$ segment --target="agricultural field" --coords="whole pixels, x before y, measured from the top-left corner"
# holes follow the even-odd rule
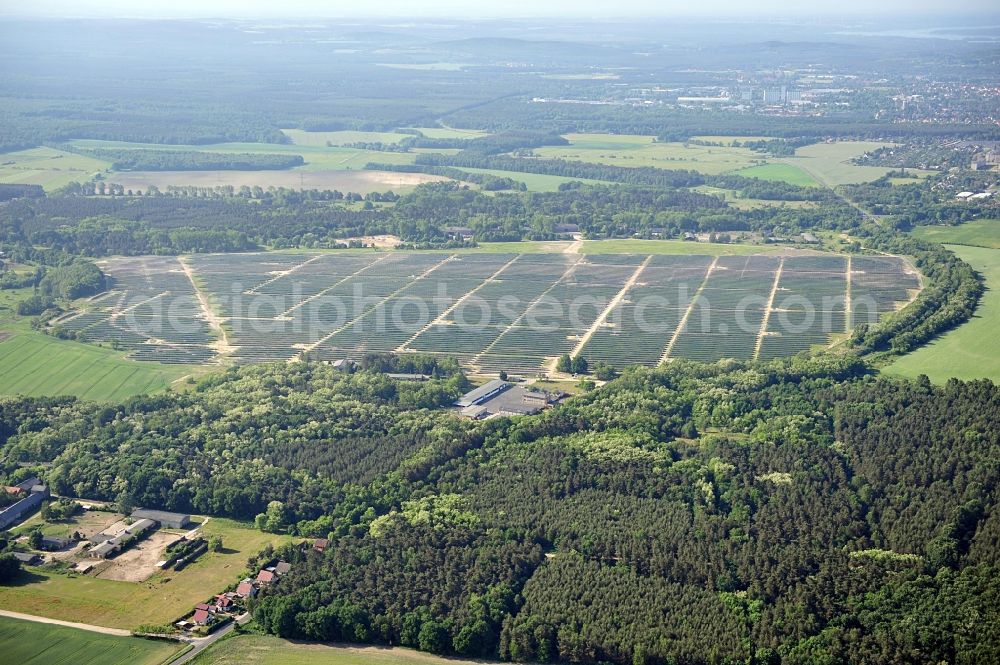
[[[140,149],[167,151],[176,150],[222,153],[252,153],[301,155],[306,162],[302,166],[285,170],[238,171],[234,170],[124,171],[107,174],[106,179],[130,189],[143,191],[151,185],[164,189],[170,186],[190,186],[209,187],[230,185],[236,187],[245,186],[333,189],[363,193],[378,191],[406,191],[421,183],[447,180],[439,176],[363,170],[369,162],[393,164],[412,164],[416,153],[381,152],[336,146],[327,148],[324,139],[295,134],[304,144],[231,143],[200,145],[165,145],[92,140],[77,140],[70,143],[79,148]]]
[[[166,662],[181,649],[180,644],[125,636],[108,635],[64,626],[45,624],[4,617],[0,617],[0,652],[3,662],[28,665],[159,665]]]
[[[204,371],[189,367],[169,366],[158,363],[144,363],[125,358],[125,352],[67,340],[63,340],[32,330],[28,318],[18,316],[13,312],[17,302],[30,294],[30,289],[0,290],[0,394],[49,395],[69,395],[100,401],[121,400],[135,395],[162,390],[184,376]]]
[[[416,127],[410,128],[421,132],[425,137],[433,139],[468,139],[481,138],[489,135],[487,131],[472,129],[464,129],[445,127]]]
[[[893,144],[868,141],[842,141],[831,143],[820,143],[798,148],[794,157],[786,157],[773,160],[779,163],[796,167],[806,172],[816,180],[831,188],[841,185],[874,181],[893,169],[888,167],[860,166],[851,161],[868,151]]]
[[[440,657],[427,653],[399,647],[357,646],[317,644],[290,641],[271,636],[259,635],[237,635],[221,640],[204,651],[192,661],[192,665],[470,665],[484,662]]]
[[[764,199],[744,198],[737,191],[706,185],[691,188],[692,190],[724,198],[730,206],[738,209],[745,210],[776,207],[801,209],[818,207],[818,203],[811,201],[795,201]],[[755,169],[768,169],[769,165],[761,167],[751,167]],[[757,175],[765,180],[770,178]],[[795,173],[788,177],[797,177]]]
[[[276,545],[287,541],[288,537],[261,532],[251,525],[220,518],[211,518],[200,528],[207,539],[217,534],[223,540],[222,552],[207,552],[181,571],[170,570],[158,572],[141,582],[119,581],[84,575],[73,575],[47,571],[42,568],[27,568],[18,585],[0,586],[0,607],[15,608],[24,613],[61,620],[129,630],[141,625],[168,623],[190,610],[192,606],[240,579],[249,556],[258,552],[269,543]]]
[[[799,186],[820,186],[819,182],[807,172],[795,165],[780,163],[770,163],[751,167],[738,171],[737,174],[745,177],[771,181],[779,181]]]
[[[232,186],[236,188],[243,186],[267,188],[271,186],[295,189],[322,189],[365,194],[372,192],[393,191],[397,193],[405,193],[420,184],[448,180],[444,177],[425,174],[359,170],[364,166],[363,162],[354,170],[332,170],[318,171],[304,170],[222,171],[155,171],[117,172],[109,175],[107,179],[128,189],[144,191],[152,185],[164,190],[172,186],[188,186],[203,187]]]
[[[381,143],[388,144],[397,143],[408,137],[409,135],[392,132],[377,132],[344,130],[336,131],[308,131],[296,129],[283,129],[282,132],[296,145],[310,146],[314,147],[341,146],[356,143]]]
[[[919,277],[904,261],[891,257],[854,257],[782,251],[760,255],[752,246],[652,241],[610,241],[595,244],[607,253],[591,253],[587,243],[578,243],[579,253],[311,252],[119,258],[103,261],[102,268],[116,279],[116,288],[79,313],[62,319],[57,324],[91,343],[113,340],[132,357],[182,365],[226,360],[241,363],[287,361],[306,356],[324,360],[357,358],[368,352],[421,352],[454,356],[474,373],[495,373],[502,369],[531,373],[546,372],[560,354],[569,353],[617,364],[657,365],[670,359],[767,358],[798,353],[846,332],[855,323],[871,321],[909,301],[920,285]],[[640,247],[656,247],[660,252],[636,253]],[[699,246],[719,251],[694,254]]]
[[[510,178],[515,181],[524,183],[529,191],[546,192],[558,191],[560,185],[569,182],[581,182],[587,184],[607,184],[602,181],[544,174],[538,174],[522,172],[463,167],[459,170],[471,173],[480,173]]]
[[[627,167],[641,167],[648,166],[666,169],[688,169],[707,174],[717,174],[739,170],[763,161],[761,155],[745,148],[710,146],[672,142],[657,142],[653,136],[589,134],[568,134],[564,136],[570,141],[570,146],[548,146],[534,149],[540,157],[580,161]]]
[[[994,219],[981,219],[964,223],[958,226],[918,226],[910,233],[916,237],[932,242],[946,243],[954,245],[964,245],[996,249],[1000,249],[1000,220]]]
[[[954,228],[955,237],[967,240],[975,234],[980,234],[981,242],[988,243],[988,247],[975,247],[963,245],[945,245],[984,276],[987,289],[973,317],[966,322],[913,352],[902,357],[883,370],[887,373],[913,377],[924,374],[937,383],[944,383],[951,377],[966,380],[987,378],[1000,383],[1000,358],[997,353],[997,331],[1000,326],[1000,250],[997,246],[1000,239],[996,233],[988,234],[980,230],[967,231],[964,225]]]
[[[105,161],[47,147],[40,147],[31,149],[0,154],[0,183],[9,184],[35,184],[43,186],[48,192],[74,181],[83,182],[91,180],[95,174],[102,172],[110,167],[110,163]]]

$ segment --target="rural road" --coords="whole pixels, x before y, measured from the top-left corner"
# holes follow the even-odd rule
[[[193,648],[187,651],[174,660],[170,661],[169,665],[182,665],[191,661],[200,653],[234,629],[237,623],[242,625],[250,620],[250,614],[246,613],[239,616],[233,621],[211,634],[210,636],[202,638],[187,638],[183,640],[193,645]]]
[[[126,637],[131,635],[130,631],[121,629],[117,629],[87,624],[64,621],[33,615],[25,614],[4,610],[0,610],[0,616],[4,616],[10,618],[69,627],[114,636],[122,636]]]

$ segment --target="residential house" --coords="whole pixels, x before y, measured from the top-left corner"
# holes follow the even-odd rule
[[[275,574],[273,571],[265,570],[260,570],[255,580],[259,583],[271,583],[275,578]]]
[[[250,579],[242,580],[237,587],[235,593],[239,598],[246,598],[253,597],[256,593],[257,589],[253,584]]]
[[[283,575],[290,571],[291,567],[290,563],[284,561],[280,561],[274,566],[274,571],[278,576]]]

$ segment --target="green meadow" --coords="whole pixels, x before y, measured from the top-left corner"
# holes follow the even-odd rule
[[[227,637],[211,646],[192,661],[193,665],[471,665],[480,661],[473,661],[435,656],[431,654],[398,647],[333,645],[295,642],[270,636],[249,634]]]
[[[751,167],[738,171],[736,175],[770,181],[779,181],[799,186],[820,186],[819,182],[807,172],[796,166],[780,163],[770,163]]]
[[[762,160],[762,156],[746,148],[707,146],[677,142],[658,142],[653,136],[592,134],[566,134],[571,145],[541,147],[534,150],[540,157],[580,161],[626,167],[655,167],[665,169],[688,169],[707,174],[719,174],[748,167]]]
[[[997,353],[997,332],[1000,327],[1000,249],[989,247],[974,247],[962,245],[945,245],[984,276],[987,289],[972,319],[915,351],[900,358],[883,370],[887,373],[911,377],[924,374],[936,383],[942,383],[953,377],[966,380],[987,378],[1000,383],[1000,357]],[[995,233],[992,242],[1000,240]]]
[[[958,226],[920,226],[913,229],[912,235],[922,239],[934,242],[1000,249],[1000,219],[982,219],[964,223]]]
[[[0,660],[5,663],[27,665],[157,665],[166,662],[181,649],[181,645],[175,642],[157,641],[133,637],[107,635],[64,626],[45,624],[4,617],[0,617]]]
[[[88,181],[96,174],[109,168],[109,162],[47,147],[40,147],[24,150],[0,154],[0,183],[9,184],[37,184],[49,191],[56,189],[74,181],[81,182]]]
[[[15,315],[17,301],[30,294],[30,289],[0,291],[0,394],[47,395],[69,395],[100,401],[121,400],[135,395],[163,390],[182,377],[198,370],[188,366],[172,366],[126,359],[123,353],[111,349],[53,337],[30,329],[30,319]]]

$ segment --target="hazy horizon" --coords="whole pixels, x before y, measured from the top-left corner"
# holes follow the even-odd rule
[[[178,0],[174,1],[154,0],[138,5],[127,0],[41,0],[31,3],[12,3],[0,8],[0,16],[67,18],[85,17],[158,18],[350,18],[456,19],[543,17],[575,18],[756,17],[877,17],[900,13],[899,18],[940,15],[955,16],[997,13],[997,5],[991,0],[961,0],[951,3],[945,12],[939,2],[928,0],[884,0],[878,4],[859,0],[820,0],[806,4],[784,0],[758,0],[751,8],[737,0],[707,0],[694,7],[689,3],[675,0],[633,0],[612,5],[594,0],[557,0],[546,2],[515,0],[486,8],[472,8],[469,3],[458,0],[434,0],[422,2],[417,9],[412,2],[389,0],[369,4],[320,2],[316,0],[289,0],[278,5],[260,0]]]

